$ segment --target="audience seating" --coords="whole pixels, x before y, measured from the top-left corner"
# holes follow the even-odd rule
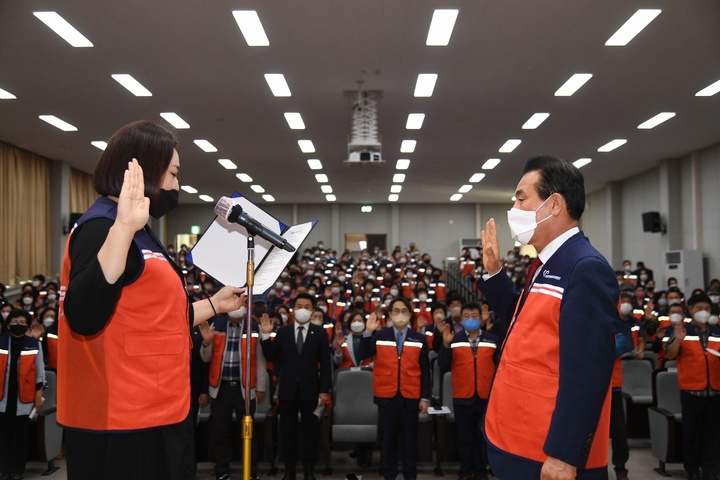
[[[57,380],[55,371],[45,370],[46,385],[42,394],[44,398],[43,406],[37,412],[37,416],[35,419],[36,427],[37,450],[38,460],[47,462],[47,469],[42,475],[49,475],[60,469],[54,463],[54,459],[61,454],[62,442],[62,428],[57,424],[56,417]]]
[[[665,463],[674,463],[682,461],[681,446],[681,408],[679,384],[676,370],[661,369],[654,372],[652,380],[653,398],[653,405],[648,410],[648,416],[651,444],[651,451],[653,456],[658,459],[659,465],[654,470],[664,476],[670,476],[665,469]]]
[[[653,368],[651,360],[647,359],[636,359],[623,359],[621,363],[623,376],[622,393],[625,400],[625,407],[629,437],[642,438],[646,438],[649,431],[646,410],[652,403],[652,376]]]

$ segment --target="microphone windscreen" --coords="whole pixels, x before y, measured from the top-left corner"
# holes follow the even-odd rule
[[[233,207],[235,204],[230,198],[223,196],[218,201],[213,211],[219,216],[227,220]]]

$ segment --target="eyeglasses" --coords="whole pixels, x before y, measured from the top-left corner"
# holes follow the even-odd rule
[[[401,309],[394,308],[391,312],[393,314],[409,314],[410,312],[407,308]]]

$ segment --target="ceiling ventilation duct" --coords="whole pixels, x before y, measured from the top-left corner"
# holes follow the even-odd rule
[[[377,105],[381,92],[377,91],[362,91],[362,82],[359,82],[359,89],[355,92],[351,92],[353,98],[352,117],[352,127],[350,140],[348,144],[348,157],[345,163],[360,164],[377,164],[384,163],[381,154],[381,144],[378,132]]]

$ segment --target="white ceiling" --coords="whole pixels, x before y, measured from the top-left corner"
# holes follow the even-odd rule
[[[280,203],[320,203],[326,201],[305,159],[320,158],[339,203],[386,203],[398,157],[412,160],[399,202],[445,203],[489,157],[503,159],[461,202],[509,202],[527,156],[542,152],[569,158],[592,157],[592,163],[583,168],[588,192],[651,168],[666,158],[675,158],[720,141],[720,96],[696,97],[694,93],[720,79],[720,3],[713,0],[498,1],[348,0],[199,1],[98,0],[0,2],[0,87],[18,96],[16,100],[0,100],[0,140],[91,173],[100,152],[89,142],[108,138],[119,126],[140,118],[160,119],[159,112],[177,111],[192,127],[180,132],[181,181],[216,199],[237,190],[262,204],[260,197],[234,177],[237,172],[247,173]],[[370,166],[345,165],[352,107],[344,92],[355,88],[362,79],[366,89],[382,91],[378,114],[385,164]],[[626,47],[604,47],[605,41],[639,8],[660,8],[663,12]],[[94,43],[94,48],[73,48],[32,15],[34,11],[55,10]],[[424,45],[434,8],[459,8],[458,20],[448,47]],[[248,47],[231,13],[238,9],[256,9],[271,43],[268,47]],[[150,97],[134,97],[111,78],[114,73],[130,73],[154,94]],[[574,73],[593,73],[593,78],[572,97],[554,97],[554,92]],[[263,76],[267,73],[284,73],[293,95],[288,98],[273,98]],[[418,73],[439,74],[432,98],[414,98],[413,91]],[[37,119],[39,114],[54,114],[79,128],[77,132],[65,133]],[[677,116],[652,130],[638,130],[636,125],[663,111],[677,112]],[[551,116],[535,131],[520,128],[534,112],[548,112]],[[425,123],[420,131],[404,130],[408,113],[425,112]],[[289,130],[283,112],[301,112],[307,130]],[[629,143],[610,153],[598,153],[597,148],[615,138],[626,138]],[[498,154],[499,146],[512,137],[523,141],[512,154]],[[310,155],[299,152],[298,139],[312,139],[318,152]],[[414,154],[399,154],[402,139],[417,139],[418,145]],[[207,139],[220,150],[216,153],[203,153],[192,140]],[[231,158],[240,168],[234,172],[223,169],[216,159]],[[181,203],[201,203],[197,196],[181,192]]]

